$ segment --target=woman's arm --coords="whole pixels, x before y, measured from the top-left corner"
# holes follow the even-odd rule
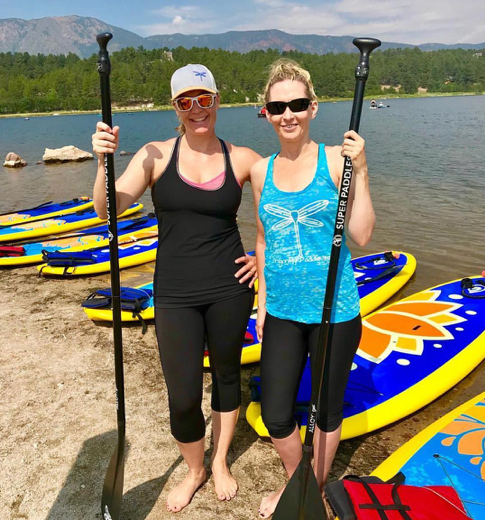
[[[147,144],[137,152],[124,172],[116,182],[116,206],[118,215],[122,213],[140,198],[150,183],[153,171],[155,158],[160,155],[160,149],[152,144]],[[112,131],[106,123],[98,122],[95,133],[92,137],[93,149],[98,158],[98,164],[96,178],[93,192],[94,208],[99,217],[105,219],[107,215],[106,208],[106,189],[104,165],[104,153],[114,153],[118,147],[119,139],[119,127],[114,127]]]
[[[344,134],[344,141],[342,147],[334,146],[329,151],[329,166],[332,178],[337,180],[339,187],[341,179],[346,155],[352,159],[353,169],[353,177],[349,197],[347,212],[347,234],[358,246],[365,246],[371,239],[375,224],[375,215],[370,193],[368,171],[365,150],[365,142],[355,131],[349,131]]]
[[[250,179],[254,201],[255,217],[257,225],[256,252],[258,279],[258,309],[256,329],[259,341],[262,341],[264,325],[266,314],[266,286],[264,274],[265,258],[265,247],[266,249],[264,230],[263,226],[259,217],[259,205],[267,169],[268,159],[262,159],[253,165],[251,169],[251,177]]]

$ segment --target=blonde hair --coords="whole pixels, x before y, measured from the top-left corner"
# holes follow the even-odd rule
[[[179,134],[181,136],[185,135],[186,131],[185,125],[180,121],[180,123],[176,128],[176,130]]]
[[[276,61],[270,65],[269,75],[267,83],[265,87],[264,94],[265,104],[271,100],[269,95],[271,87],[276,83],[286,80],[299,81],[305,86],[307,97],[313,101],[317,101],[317,97],[315,93],[311,77],[308,71],[304,69],[296,62],[289,59],[283,58]]]

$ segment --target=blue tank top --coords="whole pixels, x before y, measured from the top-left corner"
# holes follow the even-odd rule
[[[264,270],[267,292],[266,310],[275,317],[306,323],[320,323],[322,314],[331,248],[338,202],[338,191],[329,173],[324,144],[319,144],[318,161],[315,175],[311,183],[301,191],[287,192],[279,190],[274,184],[273,171],[274,160],[277,154],[271,155],[259,207],[259,216],[264,228],[266,245]],[[335,323],[351,320],[360,313],[360,303],[356,283],[350,260],[350,251],[346,245],[344,236],[340,255],[331,320]]]

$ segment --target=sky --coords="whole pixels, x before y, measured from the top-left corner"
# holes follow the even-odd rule
[[[385,41],[414,44],[429,43],[485,43],[485,10],[483,0],[330,0],[326,1],[306,0],[175,0],[162,1],[148,0],[24,0],[17,2],[10,0],[0,0],[0,18],[13,18],[30,19],[51,16],[79,15],[93,17],[143,36],[178,33],[189,34],[221,33],[232,30],[250,30],[277,29],[294,34],[342,35],[375,37]]]

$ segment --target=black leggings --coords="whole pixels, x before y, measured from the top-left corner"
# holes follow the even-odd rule
[[[277,439],[287,438],[294,430],[296,425],[294,414],[299,385],[309,352],[313,371],[320,324],[306,324],[277,318],[267,314],[264,329],[261,363],[261,398],[262,418],[271,436]],[[329,347],[322,386],[317,424],[322,431],[329,432],[335,431],[342,423],[344,394],[354,355],[359,345],[362,327],[360,315],[350,321],[332,324],[329,333]]]
[[[240,362],[245,333],[253,304],[254,292],[249,290],[235,297],[214,303],[192,307],[172,309],[155,308],[156,330],[161,361],[169,396],[170,421],[172,434],[177,441],[185,443],[198,441],[205,436],[205,422],[201,408],[203,389],[203,363],[205,340],[207,340],[212,376],[212,410],[219,412],[235,411],[241,403],[240,376]]]

